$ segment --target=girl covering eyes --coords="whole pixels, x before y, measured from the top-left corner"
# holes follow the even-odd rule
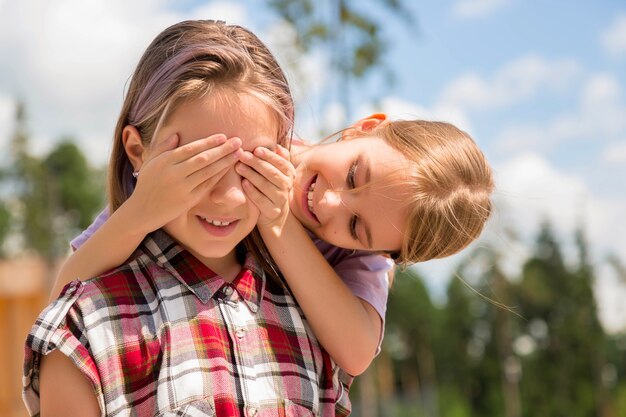
[[[195,126],[200,118],[176,125],[163,117],[119,134],[130,164],[113,171],[110,189],[126,190],[124,196],[113,200],[86,231],[71,242],[74,251],[59,273],[52,297],[81,285],[75,280],[100,275],[132,259],[156,230],[168,232],[175,242],[225,280],[236,279],[251,252],[266,274],[288,287],[318,341],[343,373],[354,376],[364,371],[376,354],[382,340],[387,295],[393,263],[403,265],[449,256],[463,249],[478,237],[491,213],[492,173],[484,156],[469,135],[449,123],[418,120],[391,120],[384,114],[372,114],[342,131],[339,141],[314,146],[296,138],[289,143],[289,128],[268,126],[266,132],[259,125],[259,117],[245,111],[236,114],[239,126],[249,126],[252,131],[239,131],[229,126]],[[292,120],[294,114],[285,93],[262,99],[278,121]],[[235,201],[253,207],[258,214],[249,232],[250,215],[216,197],[221,189],[224,194],[236,189]],[[249,55],[256,71],[269,74],[268,56]],[[158,108],[169,114],[188,100],[182,97]],[[338,386],[345,400],[350,378],[343,377],[328,386]],[[211,238],[196,240],[195,219]],[[231,245],[239,263],[211,262],[230,255]],[[160,131],[164,139],[151,144],[143,136]],[[234,98],[228,93],[226,103],[238,102],[240,93]],[[133,151],[133,136],[144,146]],[[178,237],[175,227],[191,229]],[[236,400],[237,407],[245,408],[245,400]],[[223,95],[225,87],[213,87]],[[132,125],[128,119],[117,124]],[[334,411],[348,406],[337,404]],[[234,232],[247,231],[247,236]]]

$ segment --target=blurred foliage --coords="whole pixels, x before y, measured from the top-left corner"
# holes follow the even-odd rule
[[[62,138],[48,154],[42,157],[33,155],[29,141],[25,108],[18,104],[16,111],[15,130],[11,139],[11,164],[5,170],[1,180],[11,191],[12,204],[10,211],[7,204],[0,205],[0,239],[5,240],[13,230],[19,237],[24,250],[32,250],[51,261],[66,252],[71,238],[90,224],[97,210],[103,207],[104,194],[103,171],[90,167],[84,155],[71,138]],[[9,222],[11,227],[3,227],[5,222]]]
[[[295,28],[295,46],[300,53],[308,53],[318,48],[324,50],[327,55],[331,57],[329,70],[332,74],[330,78],[337,81],[336,98],[343,104],[348,118],[352,119],[350,101],[350,85],[369,74],[383,75],[387,83],[394,82],[394,66],[389,64],[384,60],[385,54],[389,49],[391,41],[383,33],[383,25],[391,24],[391,20],[402,21],[410,28],[416,27],[416,20],[406,5],[407,1],[397,0],[372,0],[367,4],[353,0],[268,0],[268,4],[279,17]],[[385,13],[383,18],[380,13],[382,9]],[[378,10],[375,14],[371,10]]]
[[[360,77],[375,69],[386,67],[383,59],[384,53],[387,49],[389,41],[381,35],[382,27],[379,21],[368,12],[373,8],[371,4],[366,7],[362,7],[362,2],[346,0],[320,1],[306,0],[268,0],[269,6],[274,9],[279,16],[296,28],[296,46],[304,52],[308,52],[316,47],[320,47],[334,52],[342,58],[333,62],[334,69],[343,76]],[[412,24],[414,19],[402,0],[376,0],[371,2],[381,6],[392,15]]]
[[[433,305],[422,278],[412,269],[398,272],[390,293],[383,350],[367,372],[369,378],[377,379],[379,389],[374,411],[365,409],[365,403],[372,407],[371,399],[363,403],[360,378],[356,379],[352,394],[356,416],[503,417],[566,416],[622,417],[626,415],[626,332],[615,335],[606,334],[601,327],[593,291],[595,272],[588,258],[589,249],[584,234],[578,230],[574,235],[578,255],[577,262],[565,264],[560,245],[547,222],[541,228],[534,245],[533,255],[527,259],[519,276],[507,276],[500,265],[502,254],[495,248],[485,245],[466,256],[449,282],[445,304]],[[383,381],[392,378],[393,394],[389,395]]]
[[[6,203],[4,201],[0,201],[0,258],[5,257],[5,251],[2,244],[6,239],[9,234],[10,229],[11,225],[11,214],[8,208]]]

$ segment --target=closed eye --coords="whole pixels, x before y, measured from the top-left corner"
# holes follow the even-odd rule
[[[357,167],[358,163],[358,159],[351,164],[346,177],[346,184],[348,187],[348,189],[352,189],[356,188],[356,179],[355,181]],[[356,230],[357,220],[358,220],[356,215],[350,216],[349,227],[349,231],[351,236],[354,240],[359,241],[359,239]]]
[[[350,219],[349,230],[350,230],[350,234],[354,240],[359,241],[358,235],[356,231],[357,220],[358,220],[356,215],[352,215]]]
[[[355,175],[357,167],[358,160],[353,162],[348,171],[346,179],[346,185],[347,183],[349,189],[353,189],[356,187],[355,182]]]

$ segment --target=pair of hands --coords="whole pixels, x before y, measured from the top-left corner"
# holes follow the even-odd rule
[[[242,186],[245,193],[260,211],[258,227],[282,227],[289,212],[289,204],[295,173],[288,150],[278,145],[275,152],[268,149],[259,147],[252,152],[244,151],[241,147],[242,143],[239,138],[227,138],[222,134],[216,134],[178,147],[179,139],[177,135],[173,135],[155,147],[149,160],[145,162],[140,169],[135,190],[127,203],[135,205],[137,212],[142,214],[142,223],[148,233],[161,227],[197,204],[216,183],[234,166],[237,173],[243,177]]]

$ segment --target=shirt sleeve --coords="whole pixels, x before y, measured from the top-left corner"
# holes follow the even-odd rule
[[[89,344],[86,337],[86,329],[79,310],[75,304],[83,290],[84,284],[78,280],[74,280],[66,286],[57,300],[44,309],[35,322],[26,340],[23,373],[23,399],[30,416],[36,416],[40,415],[40,370],[41,358],[55,350],[58,350],[69,358],[89,380],[93,387],[101,409],[104,410],[104,401],[100,379],[95,363],[89,351]]]
[[[386,310],[389,282],[388,274],[393,267],[393,263],[389,258],[379,255],[361,251],[357,251],[353,254],[349,255],[333,266],[336,272],[342,279],[355,295],[371,304],[381,316],[384,320]]]
[[[379,342],[379,350],[384,331],[386,307],[387,303],[389,288],[389,274],[393,267],[393,261],[387,257],[369,252],[361,251],[355,251],[339,261],[333,267],[337,273],[356,296],[369,303],[380,315],[382,324]]]
[[[87,241],[102,225],[108,219],[110,215],[108,206],[102,210],[94,220],[90,226],[80,234],[70,241],[71,250],[75,251]]]

